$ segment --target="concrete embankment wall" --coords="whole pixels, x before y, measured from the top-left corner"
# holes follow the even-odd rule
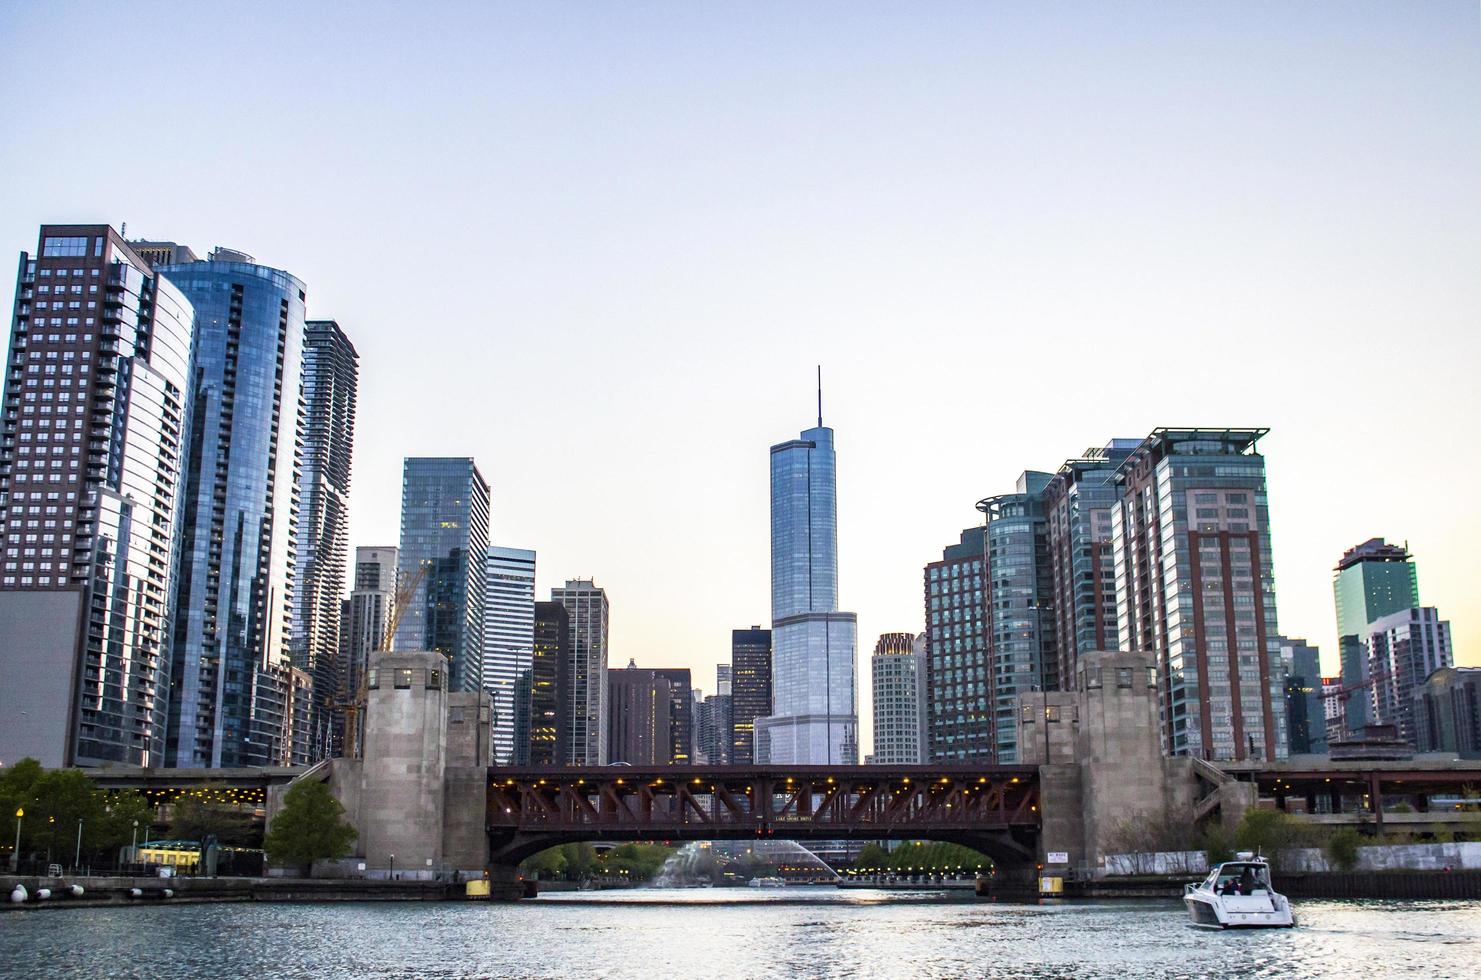
[[[207,902],[299,902],[445,900],[463,897],[463,886],[443,882],[253,878],[61,878],[0,876],[0,910],[158,904],[185,904]],[[13,904],[9,898],[17,882],[25,887],[30,897],[24,904]],[[78,899],[64,895],[67,885],[81,884],[85,894]],[[41,888],[51,889],[53,897],[42,902],[34,898]],[[130,895],[134,887],[144,892],[140,898]],[[174,894],[167,898],[163,893],[168,889]]]
[[[1481,871],[1464,870],[1448,872],[1423,871],[1275,872],[1276,890],[1293,898],[1418,899],[1481,899]],[[1086,881],[1066,882],[1065,897],[1086,898],[1181,898],[1185,884],[1196,881],[1200,877],[1143,875],[1110,877]]]

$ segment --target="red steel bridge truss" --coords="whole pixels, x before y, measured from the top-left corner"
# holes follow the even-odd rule
[[[514,863],[544,848],[569,841],[648,841],[757,839],[808,840],[925,839],[958,842],[974,847],[1004,863],[1031,863],[1040,820],[1037,768],[1030,766],[710,766],[543,768],[493,767],[489,771],[487,820],[494,863]]]

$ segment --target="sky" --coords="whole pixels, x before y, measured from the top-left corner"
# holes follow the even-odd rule
[[[569,577],[594,577],[612,600],[611,665],[689,666],[708,692],[732,629],[769,621],[768,447],[813,424],[815,365],[823,365],[825,415],[838,444],[841,606],[858,613],[860,704],[867,745],[869,652],[878,633],[923,628],[921,568],[978,519],[973,502],[1094,446],[1163,426],[1264,426],[1280,630],[1320,644],[1326,670],[1336,670],[1331,570],[1344,550],[1374,535],[1410,544],[1424,600],[1452,622],[1458,663],[1481,664],[1477,423],[1481,418],[1481,31],[1477,2],[749,4],[273,4],[8,2],[0,9],[0,246],[32,251],[41,222],[127,222],[129,235],[240,249],[307,282],[310,317],[338,319],[362,356],[350,538],[355,546],[397,542],[402,457],[471,454],[493,486],[492,541],[538,551],[539,596]]]

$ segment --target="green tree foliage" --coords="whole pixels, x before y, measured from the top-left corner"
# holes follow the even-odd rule
[[[264,848],[269,859],[276,864],[300,867],[310,866],[314,860],[339,858],[348,854],[358,832],[343,819],[344,808],[334,797],[325,783],[314,781],[294,783],[285,794],[282,809],[273,820],[264,840]]]
[[[1323,852],[1328,861],[1339,870],[1348,871],[1356,866],[1358,855],[1358,848],[1363,842],[1363,837],[1353,827],[1341,827],[1327,837],[1323,844]]]
[[[1203,830],[1201,836],[1201,847],[1206,853],[1209,864],[1213,865],[1233,859],[1234,851],[1234,842],[1231,834],[1218,822],[1210,822]]]
[[[546,849],[524,860],[520,865],[520,870],[526,877],[546,881],[562,879],[565,875],[567,864],[563,845]]]
[[[614,848],[599,858],[600,873],[619,876],[635,882],[644,882],[653,878],[676,849],[657,844],[626,843]]]
[[[153,808],[142,795],[132,792],[110,792],[97,789],[90,778],[78,769],[43,770],[37,760],[26,758],[0,771],[0,814],[7,816],[12,832],[0,836],[13,843],[13,820],[17,809],[23,810],[21,844],[22,854],[44,857],[69,865],[78,847],[78,833],[81,828],[81,854],[90,861],[130,841],[135,819],[146,828],[153,815]]]
[[[906,841],[887,853],[878,845],[867,845],[854,865],[855,870],[865,873],[876,870],[904,873],[971,873],[990,870],[993,866],[992,860],[979,852],[958,844],[922,841]]]
[[[1272,866],[1278,868],[1282,852],[1305,845],[1309,835],[1297,819],[1278,809],[1250,808],[1245,814],[1235,834],[1235,842],[1239,849],[1258,853],[1266,858]]]

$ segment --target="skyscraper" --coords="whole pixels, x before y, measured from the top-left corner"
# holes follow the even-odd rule
[[[1441,620],[1435,607],[1412,607],[1384,615],[1366,626],[1361,642],[1366,655],[1367,675],[1370,679],[1369,715],[1373,723],[1396,726],[1401,737],[1413,744],[1416,738],[1413,708],[1415,693],[1435,670],[1454,666],[1449,621]]]
[[[399,651],[439,651],[449,658],[451,691],[477,691],[482,687],[483,637],[486,595],[485,570],[490,518],[490,488],[471,458],[408,458],[404,462],[399,566],[408,577],[422,575],[398,623],[394,648]]]
[[[639,668],[631,660],[627,668],[608,670],[609,704],[608,756],[612,763],[622,762],[632,765],[668,765],[673,762],[671,709],[673,704],[670,681],[659,671]],[[690,698],[686,687],[685,700]]]
[[[755,625],[749,629],[732,630],[731,666],[730,746],[729,757],[732,764],[749,765],[756,761],[754,751],[754,728],[756,719],[770,715],[772,699],[771,668],[771,631]]]
[[[1281,759],[1288,754],[1263,456],[1255,448],[1265,429],[1184,429],[1158,428],[1118,468],[1116,479],[1121,495],[1112,513],[1119,649],[1157,654],[1164,748],[1168,753],[1220,760]]]
[[[118,764],[155,767],[165,763],[169,668],[170,597],[177,575],[177,541],[190,387],[188,368],[196,315],[191,303],[106,225],[45,225],[39,231],[38,252],[20,256],[7,367],[0,461],[0,539],[4,546],[0,599],[0,762],[32,756],[46,766]]]
[[[1348,689],[1345,724],[1348,730],[1355,731],[1373,722],[1368,655],[1363,643],[1369,624],[1382,618],[1420,605],[1416,566],[1406,548],[1387,544],[1383,538],[1371,538],[1345,552],[1335,569],[1333,582],[1342,682]]]
[[[569,731],[568,710],[570,618],[566,608],[558,602],[536,602],[534,606],[529,733],[528,764],[538,766],[560,766],[569,758]]]
[[[755,750],[758,762],[821,764],[854,764],[858,759],[855,698],[856,616],[838,609],[836,463],[832,429],[823,427],[820,413],[817,427],[802,432],[799,438],[773,446],[770,451],[773,680],[773,714],[755,721]]]
[[[1304,639],[1279,637],[1278,641],[1284,682],[1287,741],[1289,754],[1324,754],[1328,751],[1318,648],[1307,643]]]
[[[1418,752],[1449,752],[1465,759],[1481,759],[1481,667],[1445,667],[1435,671],[1414,691],[1412,712],[1415,726],[1414,744]]]
[[[988,582],[986,574],[986,526],[963,529],[958,542],[943,549],[941,560],[927,565],[923,572],[925,639],[925,761],[990,760],[994,758],[993,675],[989,635]]]
[[[333,695],[338,704],[358,703],[372,652],[388,648],[387,631],[394,614],[399,550],[388,545],[356,548],[351,596],[344,604],[344,621],[341,628],[340,674],[336,680]],[[338,707],[333,714],[331,725],[333,754],[359,757],[358,728],[364,717],[355,717],[357,732],[347,732],[348,713]],[[356,735],[353,742],[346,744],[347,735]],[[330,692],[321,692],[321,697],[330,697]]]
[[[990,593],[988,638],[991,666],[989,690],[993,704],[994,759],[998,763],[1017,762],[1017,704],[1018,694],[1059,689],[1059,657],[1057,649],[1052,568],[1043,495],[1052,478],[1051,474],[1026,470],[1018,479],[1014,493],[983,499],[976,507],[986,515],[987,558],[985,568]]]
[[[494,545],[487,548],[486,567],[487,594],[484,624],[483,684],[493,700],[494,721],[492,748],[495,761],[501,765],[518,762],[521,720],[529,717],[530,672],[533,653],[536,551]]]
[[[923,761],[921,740],[922,730],[923,692],[914,633],[886,633],[879,637],[872,656],[873,740],[874,748],[873,761],[877,764],[915,764]]]
[[[289,273],[260,265],[241,253],[217,247],[207,261],[161,266],[155,270],[181,290],[197,311],[192,413],[181,542],[181,565],[175,593],[168,766],[232,767],[308,762],[310,733],[293,729],[294,705],[302,702],[306,680],[290,654],[295,568],[301,377],[306,294],[304,284]]]
[[[552,600],[564,606],[568,615],[566,685],[560,690],[565,726],[564,757],[558,761],[566,765],[606,765],[608,761],[608,699],[607,676],[610,607],[606,593],[591,580],[572,579],[552,591]]]
[[[727,765],[731,763],[731,716],[732,694],[715,694],[696,699],[697,718],[696,727],[696,761],[712,765]]]
[[[693,709],[691,674],[689,668],[659,668],[654,671],[666,679],[670,686],[671,697],[670,718],[670,756],[674,764],[687,764],[693,760],[695,719]]]
[[[316,759],[331,755],[336,750],[332,703],[339,690],[344,671],[339,661],[340,607],[348,558],[348,512],[358,377],[358,353],[334,320],[318,320],[305,323],[303,362],[303,404],[301,506],[299,510],[291,649],[294,663],[312,675],[315,695],[311,711],[312,757]]]
[[[1059,468],[1042,493],[1053,591],[1054,640],[1058,661],[1055,673],[1061,689],[1073,689],[1079,656],[1090,651],[1114,650],[1117,639],[1116,608],[1111,513],[1118,495],[1114,477],[1119,464],[1140,443],[1137,439],[1114,439],[1103,448],[1088,448],[1081,458],[1068,460]]]

